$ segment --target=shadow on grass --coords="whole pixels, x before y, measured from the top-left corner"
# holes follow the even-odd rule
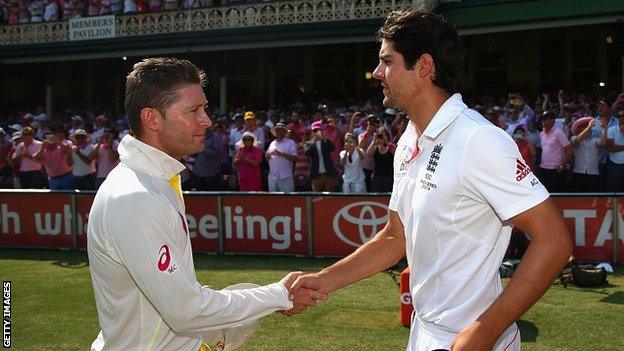
[[[611,294],[606,297],[605,297],[598,301],[605,303],[615,304],[624,305],[624,291],[618,291],[616,292]]]
[[[222,255],[216,254],[194,253],[194,261],[196,270],[205,270],[209,269],[230,270],[234,271],[243,270],[247,271],[262,270],[283,270],[286,268],[294,271],[301,270],[306,272],[319,270],[335,262],[337,259],[327,258],[311,258],[284,256],[230,255],[232,254]],[[87,251],[83,250],[75,251],[52,249],[0,249],[0,258],[10,260],[49,261],[53,264],[60,267],[74,269],[88,267]]]
[[[51,264],[61,267],[75,269],[87,267],[88,265],[87,255],[85,251],[72,251],[52,249],[39,249],[35,250],[25,249],[0,249],[0,256],[2,259],[17,260],[40,261],[51,261]]]
[[[519,320],[516,322],[520,330],[521,338],[523,342],[536,342],[536,339],[539,334],[539,331],[536,325],[532,322],[524,320]]]

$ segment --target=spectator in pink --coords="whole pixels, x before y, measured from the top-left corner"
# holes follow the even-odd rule
[[[119,162],[119,155],[117,152],[117,148],[119,143],[115,138],[112,129],[106,129],[99,142],[96,146],[97,154],[96,152],[97,170],[97,174],[95,184],[95,190],[98,190],[110,172]]]
[[[75,189],[82,190],[95,190],[96,172],[97,174],[95,158],[96,160],[97,151],[96,147],[88,141],[89,135],[84,129],[77,129],[73,135],[74,143],[72,155],[72,168],[75,179]]]
[[[266,158],[269,164],[268,184],[270,192],[294,192],[293,164],[297,159],[297,146],[293,140],[286,137],[287,130],[283,122],[278,122],[273,129],[272,132],[275,138],[270,144],[266,153]]]
[[[37,160],[41,161],[47,173],[50,189],[55,190],[71,190],[75,189],[75,179],[72,170],[72,161],[73,145],[66,137],[65,130],[61,127],[54,127],[52,133],[46,134],[41,148],[35,156]]]
[[[564,191],[566,166],[573,156],[573,149],[565,133],[560,128],[554,128],[556,115],[549,111],[542,113],[542,121],[543,129],[540,135],[540,141],[542,148],[542,153],[539,176],[540,179],[549,192],[560,192]]]
[[[250,132],[245,132],[242,137],[237,151],[233,160],[234,165],[237,167],[238,179],[239,187],[240,191],[262,191],[262,186],[261,171],[260,164],[263,158],[262,151],[257,147],[258,143],[255,135]]]
[[[30,127],[27,126],[22,129],[21,134],[21,141],[16,148],[13,160],[16,164],[19,162],[19,175],[21,187],[25,189],[34,188],[41,188],[42,182],[42,164],[35,156],[40,153],[42,146],[42,142],[35,140],[34,135],[35,131]]]

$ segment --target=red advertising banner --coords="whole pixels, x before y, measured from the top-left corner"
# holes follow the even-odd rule
[[[612,198],[584,197],[573,198],[564,197],[562,198],[554,198],[555,203],[562,212],[564,218],[572,238],[574,245],[573,255],[580,261],[597,262],[611,262],[613,259],[612,221],[613,222]]]
[[[7,247],[35,247],[58,248],[72,248],[71,228],[72,222],[72,213],[70,205],[71,195],[65,194],[41,193],[33,193],[29,194],[4,192],[0,198],[0,246]]]
[[[307,229],[306,200],[305,196],[255,195],[231,196],[223,195],[222,200],[222,207],[223,229],[225,238],[224,246],[225,252],[248,253],[296,254],[307,255],[308,237]]]
[[[219,252],[219,221],[217,203],[217,196],[197,196],[185,195],[186,214],[186,218],[188,226],[189,234],[191,238],[192,247],[194,252]]]
[[[80,194],[76,196],[77,227],[78,241],[77,245],[79,249],[86,249],[87,239],[87,231],[88,217],[91,206],[94,199],[95,195],[91,194]]]
[[[388,219],[387,214],[389,197],[319,197],[313,198],[313,255],[324,256],[346,256],[373,237],[384,226]]]
[[[225,252],[240,253],[260,253],[305,255],[309,253],[308,240],[308,219],[313,229],[311,254],[318,256],[345,256],[370,239],[381,229],[387,220],[387,209],[388,197],[364,196],[351,197],[327,196],[312,197],[313,218],[307,218],[307,196],[251,195],[222,195],[222,214],[218,214],[218,196],[186,196],[188,226],[194,251],[201,252],[219,252],[219,235],[223,237]],[[77,229],[78,248],[85,248],[88,214],[94,196],[89,194],[22,193],[2,192],[0,196],[0,247],[31,247],[72,248],[72,224],[71,197],[76,195]],[[575,246],[574,255],[581,261],[600,262],[613,260],[613,197],[562,197],[554,199],[563,215]],[[617,217],[620,234],[619,260],[624,263],[624,199],[618,199],[620,211]],[[219,217],[223,220],[220,228]]]

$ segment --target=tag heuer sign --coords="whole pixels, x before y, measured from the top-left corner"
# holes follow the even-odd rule
[[[82,40],[89,40],[96,39],[113,38],[116,36],[115,25],[115,15],[111,15],[107,16],[104,16],[70,19],[69,24],[69,41]]]

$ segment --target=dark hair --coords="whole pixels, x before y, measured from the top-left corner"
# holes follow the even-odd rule
[[[179,90],[182,86],[197,84],[205,87],[206,79],[205,72],[186,60],[160,57],[145,59],[135,64],[132,71],[127,76],[126,86],[125,105],[128,123],[135,135],[140,136],[142,132],[140,113],[143,108],[153,108],[157,110],[164,116],[164,111],[179,99]]]
[[[453,93],[459,90],[461,86],[461,72],[464,61],[464,47],[454,26],[445,18],[436,14],[420,10],[418,11],[397,11],[389,13],[384,23],[377,33],[379,39],[385,39],[391,42],[395,51],[401,54],[404,60],[406,69],[412,70],[417,60],[425,53],[432,56],[435,66],[435,74],[432,78],[433,84],[448,93]]]

